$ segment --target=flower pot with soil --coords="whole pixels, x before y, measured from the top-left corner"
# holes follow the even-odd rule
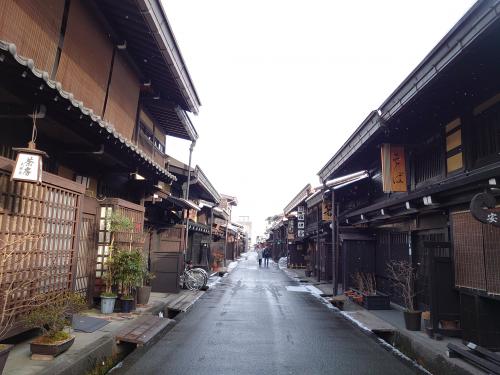
[[[421,318],[422,312],[420,311],[410,311],[406,310],[408,311],[404,311],[404,315],[405,325],[406,329],[407,329],[411,331],[420,331],[421,329]]]
[[[23,323],[30,328],[39,328],[43,334],[30,343],[30,347],[32,355],[39,355],[55,357],[68,349],[73,344],[75,337],[63,329],[70,325],[69,316],[82,310],[86,307],[85,301],[80,295],[70,292],[63,292],[46,297],[52,300],[50,304],[36,308],[29,312],[23,319]]]
[[[14,345],[4,344],[0,344],[0,374],[2,374],[4,368],[9,354]]]

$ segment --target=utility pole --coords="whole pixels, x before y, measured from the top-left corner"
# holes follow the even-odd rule
[[[184,192],[184,198],[187,202],[189,199],[190,182],[191,178],[191,169],[192,155],[194,148],[196,144],[196,141],[192,141],[192,142],[189,149],[189,160],[188,171],[187,184],[186,188]],[[185,232],[185,236],[184,257],[184,261],[186,261],[187,251],[188,245],[189,223],[189,209],[186,209],[186,217],[185,226],[186,224]]]

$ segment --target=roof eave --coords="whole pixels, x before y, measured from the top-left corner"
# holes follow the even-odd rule
[[[159,0],[136,0],[143,16],[151,31],[168,66],[172,69],[172,73],[181,92],[188,105],[190,111],[197,114],[201,103],[184,61],[169,23],[162,6]]]

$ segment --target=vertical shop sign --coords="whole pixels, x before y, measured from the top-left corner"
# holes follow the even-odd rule
[[[297,209],[297,237],[302,239],[305,235],[305,211],[304,206],[299,206]]]
[[[383,191],[387,193],[394,192],[407,192],[406,162],[405,159],[405,151],[403,146],[399,145],[383,144],[381,148],[382,182],[383,180]]]

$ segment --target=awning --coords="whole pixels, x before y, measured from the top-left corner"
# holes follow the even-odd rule
[[[351,184],[366,178],[369,177],[369,173],[365,170],[347,175],[341,177],[335,178],[326,182],[325,185],[328,188],[332,188],[335,190],[339,189],[343,187]]]
[[[198,165],[194,168],[193,178],[190,182],[191,185],[195,185],[197,184],[201,186],[208,194],[214,203],[221,203],[221,196],[214,187],[211,183]]]
[[[190,201],[186,200],[182,198],[178,198],[173,196],[168,196],[166,199],[172,203],[182,208],[189,209],[193,209],[197,211],[201,210],[200,209],[197,205]]]
[[[229,215],[222,209],[218,207],[214,207],[213,212],[214,212],[214,216],[216,217],[223,218],[221,219],[227,220],[229,219]]]
[[[327,191],[332,189],[337,190],[352,184],[369,177],[369,173],[366,171],[361,171],[330,180],[325,183],[326,189],[324,188],[318,190],[312,195],[306,199],[307,206],[310,207],[314,206],[322,201],[323,197],[323,193]]]

